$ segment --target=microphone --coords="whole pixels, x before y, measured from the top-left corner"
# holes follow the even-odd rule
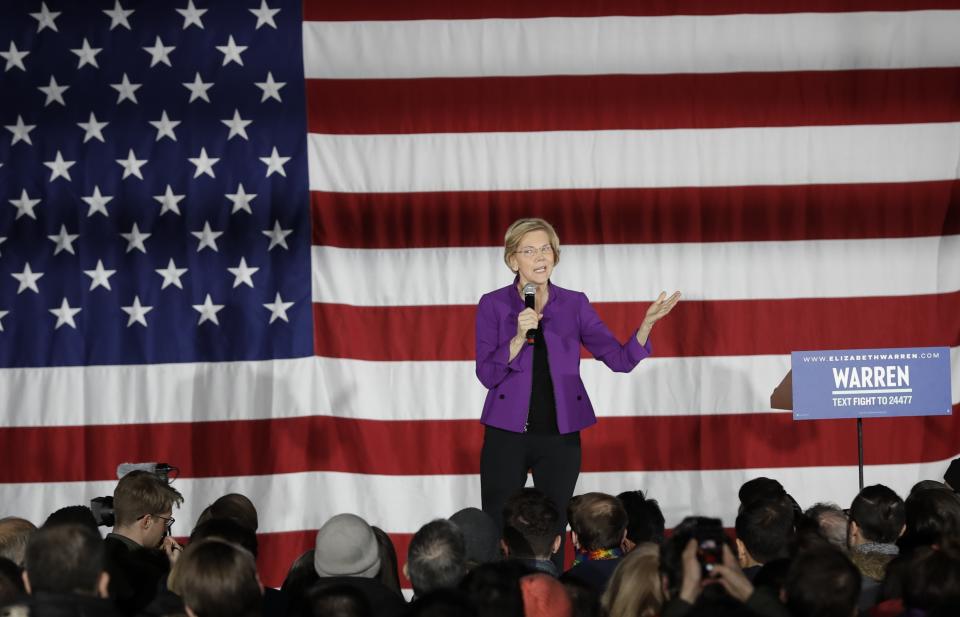
[[[524,300],[526,308],[535,308],[536,290],[536,285],[532,283],[528,283],[523,288]],[[534,328],[528,330],[526,333],[526,341],[528,345],[534,345],[538,330]]]

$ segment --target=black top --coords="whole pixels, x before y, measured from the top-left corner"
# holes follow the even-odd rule
[[[534,338],[532,382],[531,394],[526,432],[537,434],[560,434],[557,425],[555,396],[552,379],[550,374],[547,348],[544,335],[544,325],[542,320]]]

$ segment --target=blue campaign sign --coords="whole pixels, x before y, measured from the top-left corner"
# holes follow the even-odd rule
[[[951,384],[950,351],[947,347],[806,351],[792,352],[793,415],[795,420],[841,418],[943,415],[951,415]]]

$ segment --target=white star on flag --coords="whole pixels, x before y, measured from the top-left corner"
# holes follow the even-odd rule
[[[140,168],[147,163],[147,159],[136,159],[134,151],[130,148],[127,159],[118,159],[115,161],[125,169],[121,179],[125,179],[132,175],[142,180],[144,179],[142,174]]]
[[[253,289],[254,285],[252,279],[252,275],[260,269],[259,267],[248,267],[244,257],[242,257],[237,267],[233,268],[226,268],[230,273],[234,275],[233,289],[237,287],[241,284],[245,284]]]
[[[283,102],[278,91],[285,86],[287,82],[275,82],[271,72],[269,71],[265,82],[255,82],[255,85],[263,91],[260,103],[267,101],[265,100],[272,98],[279,102]]]
[[[171,285],[174,285],[182,290],[183,286],[180,279],[188,270],[187,268],[177,268],[172,258],[170,258],[167,268],[163,269],[157,269],[154,271],[163,277],[163,280],[161,289],[164,289]]]
[[[34,207],[40,203],[41,199],[30,199],[25,189],[22,190],[19,200],[10,199],[9,202],[16,207],[18,211],[16,215],[15,221],[25,215],[36,220],[36,216],[34,212]]]
[[[51,182],[57,178],[60,177],[72,182],[69,172],[69,168],[75,164],[75,161],[65,161],[62,156],[61,152],[57,150],[55,160],[43,162],[44,165],[51,169],[51,176],[49,180]]]
[[[98,212],[102,213],[105,216],[109,216],[105,205],[114,198],[111,196],[103,196],[100,191],[99,186],[95,184],[94,193],[90,196],[81,197],[82,200],[90,206],[87,216],[89,217]]]
[[[207,321],[210,321],[219,326],[219,323],[217,313],[223,309],[225,305],[218,305],[212,303],[211,295],[208,293],[203,304],[199,305],[192,305],[194,309],[200,313],[200,318],[197,325],[200,325]]]
[[[38,20],[38,33],[47,28],[59,32],[55,22],[56,19],[62,12],[51,12],[47,7],[45,2],[41,2],[41,12],[30,13],[31,17]]]
[[[46,96],[44,107],[49,106],[51,103],[56,102],[66,107],[66,104],[62,94],[71,86],[59,86],[56,81],[55,76],[50,76],[49,86],[39,86],[38,89],[42,91]]]
[[[294,302],[285,302],[283,301],[279,292],[277,292],[273,303],[267,303],[263,304],[264,307],[271,311],[271,314],[269,323],[271,324],[278,318],[289,323],[289,320],[286,311],[293,306]]]
[[[205,248],[211,248],[213,251],[218,252],[218,248],[215,240],[224,233],[222,232],[216,232],[211,229],[209,222],[205,222],[203,230],[190,233],[200,240],[199,241],[197,252],[201,251]]]
[[[102,131],[108,124],[108,122],[98,122],[93,112],[91,110],[89,120],[86,124],[82,122],[76,124],[81,128],[84,129],[85,133],[83,143],[85,143],[91,139],[96,139],[105,144],[105,140]]]
[[[76,324],[74,320],[74,316],[81,312],[82,308],[71,308],[66,298],[64,297],[59,308],[49,309],[49,312],[56,316],[58,318],[54,329],[58,329],[63,325],[68,325],[76,330]]]
[[[9,312],[10,311],[0,310],[0,332],[4,331],[3,330],[2,320]]]
[[[29,263],[25,263],[24,270],[20,273],[11,273],[12,277],[19,281],[20,284],[17,291],[18,295],[28,289],[36,293],[40,293],[37,284],[37,280],[45,275],[41,272],[34,273],[31,269]]]
[[[7,241],[7,237],[0,236],[0,245]],[[0,256],[2,256],[2,251],[0,251]]]
[[[131,27],[128,18],[134,11],[133,9],[127,10],[123,9],[119,1],[120,0],[116,0],[113,9],[109,10],[103,10],[104,13],[111,18],[110,30],[112,30],[118,26],[122,26],[131,31]]]
[[[170,185],[167,184],[165,193],[162,195],[155,195],[154,199],[158,201],[162,206],[160,213],[162,215],[167,212],[173,212],[178,215],[180,215],[179,202],[185,198],[185,195],[178,195],[174,194]]]
[[[249,46],[238,46],[235,42],[234,37],[230,34],[227,44],[222,46],[216,46],[216,49],[224,55],[222,66],[226,66],[229,62],[236,62],[238,65],[243,66],[241,55]]]
[[[286,174],[283,166],[289,161],[291,157],[283,157],[279,156],[277,148],[273,147],[272,154],[268,157],[259,157],[262,162],[267,165],[266,177],[270,177],[274,173],[278,173],[286,178]]]
[[[207,175],[212,178],[215,178],[213,167],[220,159],[216,158],[208,157],[205,148],[201,148],[201,151],[198,157],[188,159],[196,168],[193,178],[197,178],[203,174]]]
[[[281,227],[279,220],[275,220],[275,224],[272,230],[263,230],[262,233],[267,236],[270,240],[268,251],[272,250],[276,246],[280,246],[284,249],[290,250],[286,242],[286,237],[292,233],[292,229],[283,230]]]
[[[159,141],[162,137],[167,137],[174,141],[178,141],[173,130],[182,122],[170,120],[165,109],[162,113],[161,119],[157,121],[148,121],[157,131],[156,141]]]
[[[146,314],[153,310],[153,306],[146,306],[142,305],[138,295],[135,295],[133,302],[130,306],[121,306],[121,310],[122,310],[129,315],[127,326],[129,328],[135,323],[139,323],[145,327],[147,326],[146,317],[145,319]]]
[[[91,278],[91,283],[89,288],[90,292],[98,287],[103,287],[108,290],[112,290],[109,280],[110,276],[114,275],[117,270],[109,270],[105,269],[102,260],[98,260],[94,270],[85,270],[83,273]]]
[[[245,140],[249,140],[246,130],[246,126],[250,125],[253,121],[249,120],[244,120],[240,117],[238,108],[236,110],[232,119],[225,119],[220,121],[230,129],[228,140],[232,139],[235,136],[240,136]]]
[[[277,30],[277,26],[274,20],[275,15],[280,12],[280,9],[273,9],[268,6],[265,0],[261,0],[261,4],[259,9],[247,9],[257,17],[257,21],[255,29],[259,29],[262,25],[268,25]]]
[[[77,55],[79,59],[78,65],[78,69],[88,64],[96,68],[100,68],[96,59],[96,55],[102,51],[102,48],[92,48],[86,38],[84,37],[81,48],[71,49],[71,52]]]
[[[20,52],[13,41],[11,41],[7,52],[0,52],[0,57],[3,57],[6,61],[4,73],[15,67],[26,72],[25,66],[22,60],[31,53],[28,51]]]
[[[76,255],[72,244],[79,236],[79,234],[68,234],[65,224],[61,224],[59,234],[46,236],[56,244],[54,251],[54,256],[65,250],[71,254]]]
[[[153,234],[140,232],[137,223],[134,223],[130,233],[120,233],[120,235],[129,242],[125,251],[128,253],[135,249],[140,251],[145,254],[147,253],[144,242]]]
[[[195,25],[202,30],[204,27],[201,18],[203,14],[207,12],[207,9],[196,9],[194,5],[193,0],[189,0],[186,9],[176,9],[176,11],[184,17],[183,29],[186,30],[190,25]]]
[[[11,145],[15,144],[19,141],[23,141],[32,146],[32,142],[29,134],[37,125],[28,125],[24,123],[22,118],[19,114],[17,117],[17,123],[14,125],[5,125],[5,128],[13,134]]]
[[[239,184],[236,193],[224,195],[233,203],[233,207],[231,214],[241,211],[245,211],[252,214],[250,203],[253,199],[257,197],[257,194],[247,194],[241,182]]]
[[[183,86],[190,90],[191,94],[188,103],[191,103],[197,99],[201,99],[209,103],[210,101],[207,91],[209,89],[213,86],[213,82],[203,82],[198,71],[193,82],[183,82]]]
[[[157,36],[153,47],[144,46],[143,49],[151,55],[151,61],[150,66],[151,68],[160,63],[166,64],[168,67],[172,67],[172,65],[168,54],[175,49],[175,46],[164,46],[161,38]]]
[[[116,84],[110,84],[118,93],[117,105],[118,104],[125,100],[129,100],[138,105],[138,102],[135,92],[143,85],[130,82],[126,73],[123,73],[121,82]]]

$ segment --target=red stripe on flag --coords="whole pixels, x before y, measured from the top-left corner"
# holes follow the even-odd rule
[[[683,301],[657,329],[652,340],[658,357],[727,356],[785,354],[797,349],[842,349],[960,345],[960,292],[936,295],[770,300]],[[318,356],[380,361],[474,361],[475,307],[465,305],[372,307],[318,303],[314,304],[315,352]],[[622,342],[636,331],[649,302],[597,303],[595,309]],[[856,320],[828,319],[828,315],[858,315]],[[321,324],[337,324],[337,328],[321,328]],[[582,358],[591,357],[584,348]]]
[[[609,0],[590,2],[579,0],[541,0],[537,1],[493,0],[482,2],[450,2],[446,0],[413,0],[402,2],[394,0],[366,0],[362,2],[330,2],[326,0],[304,0],[304,19],[310,21],[342,21],[509,18],[621,16],[704,15],[751,13],[767,14],[771,13],[885,11],[951,9],[960,7],[957,0],[747,0],[650,0],[643,2],[632,0]]]
[[[115,462],[125,460],[160,460],[178,463],[182,477],[243,476],[321,471],[392,475],[478,474],[483,427],[477,420],[378,421],[314,416],[283,419],[240,421],[0,429],[0,447],[8,459],[18,461],[18,465],[0,468],[0,482],[57,482],[115,479]],[[724,415],[641,417],[607,417],[583,434],[583,471],[652,471],[853,465],[858,459],[853,421],[794,422],[786,412]],[[864,424],[867,464],[898,464],[942,460],[955,456],[960,437],[960,424],[951,417],[871,419]],[[437,448],[437,444],[457,443],[457,448]],[[290,443],[308,444],[301,448],[290,448]]]
[[[308,126],[310,133],[368,134],[698,128],[873,124],[953,121],[960,118],[960,68],[941,68],[896,70],[643,75],[605,75],[465,78],[334,80],[307,80]]]
[[[537,215],[553,222],[564,244],[653,243],[919,237],[960,234],[960,180],[906,183],[637,189],[589,189],[462,192],[394,193],[312,193],[312,244],[354,248],[420,248],[454,246],[501,246],[505,229],[517,218]]]

